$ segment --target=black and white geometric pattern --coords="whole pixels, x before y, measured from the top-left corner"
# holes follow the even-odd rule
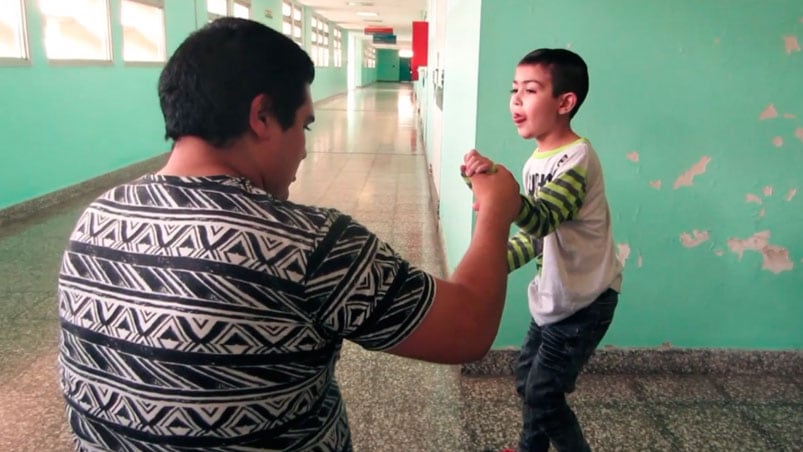
[[[80,217],[63,258],[59,281],[59,308],[62,328],[59,364],[69,419],[78,448],[88,450],[349,450],[351,446],[345,411],[334,376],[335,361],[344,337],[374,351],[388,349],[399,343],[419,325],[435,297],[432,277],[411,266],[365,228],[335,210],[303,206],[273,198],[241,178],[222,176],[189,178],[150,175],[111,190],[95,201]]]

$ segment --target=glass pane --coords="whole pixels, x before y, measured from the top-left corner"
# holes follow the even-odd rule
[[[292,12],[292,8],[290,4],[286,2],[284,2],[282,6],[282,15],[287,17],[291,16]]]
[[[249,19],[250,17],[250,9],[248,6],[237,3],[234,3],[233,13],[234,17]]]
[[[317,23],[318,25],[317,19],[314,17],[312,17],[311,20],[311,24],[313,28],[317,28]]]
[[[227,0],[207,0],[207,8],[208,12],[216,15],[223,16],[227,15]]]
[[[39,2],[44,21],[44,36],[46,55],[50,60],[100,60],[111,61],[111,56],[109,30],[109,17],[107,0],[75,0],[68,2],[61,0],[40,0]]]
[[[123,29],[123,61],[136,61],[159,62],[166,60],[165,44],[164,15],[162,8],[127,0],[123,0],[121,6],[121,22]]]
[[[293,36],[296,38],[300,38],[301,36],[301,29],[297,27],[294,27],[293,32]]]
[[[23,17],[22,16],[22,0],[0,0],[0,58],[12,58],[27,59]]]
[[[288,36],[290,36],[292,32],[292,26],[291,24],[287,22],[283,22],[282,27],[282,33]]]
[[[294,6],[293,9],[293,19],[297,21],[300,21],[301,19],[301,9],[297,7]]]

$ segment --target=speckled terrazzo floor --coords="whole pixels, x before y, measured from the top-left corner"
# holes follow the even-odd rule
[[[677,366],[648,371],[609,364],[623,356],[601,353],[592,373],[583,374],[571,399],[594,451],[803,451],[803,380],[800,373],[782,371],[770,361],[774,355],[764,356],[761,367],[728,373],[739,366],[727,365],[702,369],[684,364],[674,355]],[[302,165],[291,198],[300,202],[337,207],[362,221],[409,259],[435,274],[442,274],[441,250],[435,219],[430,208],[429,175],[410,106],[410,86],[382,84],[324,101],[316,106],[316,122],[309,137],[309,157]],[[516,443],[520,408],[509,376],[467,376],[457,367],[432,365],[346,346],[337,374],[344,392],[356,451],[493,451]],[[56,329],[55,282],[60,254],[76,216],[97,190],[85,188],[87,193],[23,220],[0,223],[0,451],[61,451],[72,449],[55,374]],[[479,370],[505,370],[510,353],[493,354],[505,362]],[[141,164],[120,178],[149,170]]]

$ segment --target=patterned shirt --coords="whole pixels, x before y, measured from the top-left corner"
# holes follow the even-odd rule
[[[59,365],[69,420],[79,448],[89,450],[350,450],[350,436],[343,403],[334,377],[334,366],[344,337],[371,350],[386,350],[398,344],[419,325],[435,298],[433,277],[410,265],[364,227],[335,210],[304,206],[276,199],[239,177],[178,177],[150,175],[112,189],[91,204],[78,221],[63,258],[58,291],[61,332]]]

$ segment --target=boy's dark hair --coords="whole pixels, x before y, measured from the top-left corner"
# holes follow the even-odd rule
[[[305,86],[314,80],[314,66],[308,55],[291,39],[257,22],[239,18],[226,17],[217,20],[192,33],[178,48],[168,61],[160,76],[158,86],[159,99],[165,122],[165,138],[176,139],[189,135],[197,136],[217,147],[223,147],[249,129],[248,118],[251,102],[256,95],[266,94],[265,113],[273,116],[285,131],[294,124],[296,111],[306,100]]]
[[[550,71],[553,88],[553,97],[564,93],[573,92],[577,97],[577,103],[570,113],[570,117],[574,117],[587,96],[589,85],[589,80],[587,66],[583,59],[575,53],[565,49],[559,49],[540,48],[532,51],[522,58],[518,65],[542,65]]]

